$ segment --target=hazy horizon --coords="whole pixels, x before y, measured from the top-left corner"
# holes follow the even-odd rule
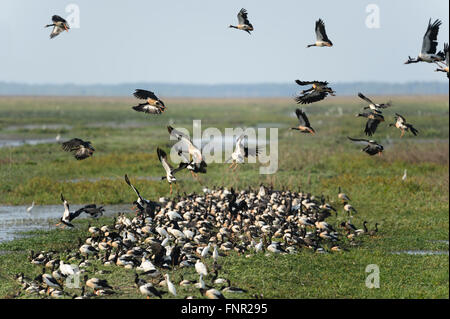
[[[342,2],[327,0],[315,3],[292,0],[273,1],[259,0],[232,0],[224,2],[170,0],[156,3],[139,0],[129,2],[76,0],[72,1],[48,0],[37,1],[1,0],[0,5],[0,37],[2,45],[0,52],[0,83],[102,85],[137,83],[199,84],[203,85],[289,83],[298,78],[309,80],[326,80],[333,83],[366,82],[408,83],[413,82],[448,82],[443,73],[434,72],[435,66],[427,63],[403,65],[409,56],[416,57],[420,50],[423,36],[430,18],[443,20],[438,37],[440,51],[449,37],[448,1],[434,0],[425,2],[401,0],[393,1],[382,0],[374,1],[349,0]],[[54,13],[66,18],[70,15],[65,10],[70,3],[79,7],[80,28],[75,27],[53,39],[48,39],[52,28],[45,28]],[[335,45],[331,48],[305,48],[315,41],[314,24],[319,17],[325,21],[328,35]],[[237,22],[236,14],[242,7],[246,8],[255,30],[252,35],[227,27]],[[365,22],[368,14],[366,6],[375,3],[379,8],[380,28],[369,29]]]

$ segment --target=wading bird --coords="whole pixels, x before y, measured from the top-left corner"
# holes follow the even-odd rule
[[[69,205],[67,201],[64,197],[62,193],[61,194],[61,199],[63,203],[64,207],[64,211],[63,215],[60,219],[60,223],[56,224],[57,227],[61,224],[63,224],[62,228],[65,228],[65,226],[72,228],[75,226],[70,222],[77,217],[83,212],[82,210],[78,210],[75,212],[71,213],[69,209]]]
[[[320,20],[316,21],[315,28],[316,38],[316,42],[313,44],[307,46],[307,48],[316,46],[319,47],[331,47],[334,45],[333,44],[329,39],[326,33],[325,25],[322,19],[318,19]]]
[[[75,138],[63,143],[62,144],[62,148],[64,151],[71,152],[77,160],[82,160],[92,156],[95,151],[95,150],[92,146],[90,141],[84,141],[78,138]]]
[[[255,157],[259,155],[260,151],[258,147],[253,148],[245,147],[244,144],[244,139],[245,135],[240,135],[242,136],[239,136],[236,142],[236,146],[234,151],[231,155],[231,157],[225,162],[228,163],[232,159],[232,163],[229,167],[230,170],[233,166],[233,170],[237,169],[238,164],[240,164],[244,163],[245,159],[251,156]]]
[[[421,51],[419,55],[415,60],[408,56],[408,60],[404,63],[407,64],[422,62],[433,63],[443,61],[445,57],[444,53],[441,51],[436,54],[438,42],[437,41],[437,37],[442,21],[438,19],[432,23],[430,18],[427,30],[423,38],[422,47]]]
[[[230,25],[229,28],[233,28],[245,31],[250,34],[252,33],[249,31],[253,31],[254,30],[253,25],[249,22],[248,17],[247,10],[243,8],[242,8],[238,14],[237,16],[238,18],[238,25],[236,26]]]
[[[384,149],[384,147],[380,144],[373,140],[359,139],[348,137],[348,139],[354,142],[356,142],[366,144],[366,146],[361,150],[372,156],[378,154],[381,156],[382,153]]]
[[[380,122],[384,122],[384,116],[379,113],[373,112],[369,112],[371,113],[359,113],[355,116],[360,117],[364,117],[368,119],[366,123],[365,129],[364,131],[366,135],[371,136],[374,134]]]
[[[374,112],[377,113],[381,114],[381,110],[379,109],[384,109],[389,107],[391,106],[391,102],[381,104],[377,104],[375,103],[370,99],[365,96],[361,93],[358,93],[358,96],[369,104],[369,105],[364,107],[364,109],[369,109]]]
[[[170,194],[172,194],[172,183],[176,183],[176,179],[174,175],[177,172],[183,169],[187,166],[185,163],[180,163],[179,167],[175,169],[170,165],[167,159],[167,155],[163,150],[158,147],[157,150],[157,154],[160,161],[163,167],[166,172],[166,176],[161,177],[162,180],[166,179],[170,186]]]
[[[30,206],[26,209],[27,213],[30,213],[34,207],[35,206],[35,202],[33,201],[31,205],[32,206]]]
[[[443,62],[444,66],[440,65],[437,61],[436,63],[439,67],[440,68],[436,69],[436,72],[442,72],[447,73],[447,77],[450,78],[449,73],[449,47],[448,43],[445,43],[444,46],[445,61]]]
[[[401,130],[401,136],[399,137],[403,137],[406,131],[409,131],[415,135],[413,136],[417,136],[418,132],[418,130],[412,126],[412,124],[407,123],[405,118],[399,114],[397,113],[395,113],[396,117],[395,118],[396,122],[394,123],[389,124],[390,127],[395,127]]]
[[[307,117],[305,112],[301,109],[296,109],[296,111],[295,112],[300,124],[299,125],[299,126],[291,128],[291,129],[295,130],[299,130],[302,133],[315,134],[315,130],[311,127],[308,117]]]
[[[160,114],[165,111],[166,108],[165,105],[153,92],[145,90],[140,89],[136,89],[133,95],[138,99],[146,100],[146,102],[145,103],[141,103],[136,106],[131,107],[136,111],[141,112],[152,114]]]
[[[329,83],[325,81],[305,81],[295,80],[296,83],[301,86],[312,85],[311,89],[304,90],[300,92],[300,95],[295,97],[295,101],[299,104],[308,104],[323,100],[329,94],[335,96],[334,92],[328,85]]]
[[[67,31],[67,33],[70,28],[66,20],[61,17],[57,15],[53,15],[52,18],[52,24],[45,25],[46,28],[49,27],[53,26],[53,29],[50,35],[50,37],[51,39],[59,35],[61,32],[66,31]]]

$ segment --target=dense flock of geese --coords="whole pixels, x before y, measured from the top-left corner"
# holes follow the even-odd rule
[[[132,218],[120,212],[111,224],[100,227],[89,226],[89,238],[78,238],[78,251],[53,252],[30,252],[29,261],[42,268],[42,273],[32,280],[21,273],[15,276],[25,292],[44,296],[86,298],[117,293],[120,287],[115,287],[105,280],[88,275],[106,274],[106,270],[98,270],[94,264],[113,265],[134,271],[134,284],[137,291],[145,297],[161,298],[168,293],[178,297],[193,298],[200,296],[212,299],[222,299],[228,294],[248,292],[232,285],[229,279],[219,277],[221,266],[218,262],[232,250],[247,257],[257,253],[278,254],[292,254],[306,248],[317,253],[339,252],[359,243],[358,236],[377,236],[378,224],[370,231],[365,220],[359,229],[351,222],[357,211],[350,203],[350,198],[339,188],[337,196],[340,206],[322,195],[316,196],[308,193],[275,190],[261,185],[258,191],[251,189],[238,192],[224,188],[211,189],[205,188],[202,194],[183,194],[171,199],[161,198],[157,201],[146,200],[125,174],[125,183],[136,193],[137,199],[133,202],[136,216]],[[175,173],[187,168],[195,178],[207,172],[207,165],[202,156],[202,150],[195,146],[190,138],[168,125],[168,134],[184,145],[176,152],[184,160],[175,168],[169,163],[166,152],[158,147],[157,154],[165,173],[163,177],[170,185],[170,193],[176,180]],[[448,44],[444,44],[444,50],[437,52],[437,37],[441,21],[437,20],[431,24],[431,18],[423,40],[422,50],[416,59],[409,58],[406,64],[424,62],[438,64],[438,72],[449,72]],[[311,104],[325,99],[328,95],[335,96],[335,92],[326,81],[309,81],[295,80],[299,86],[311,86],[294,98],[298,104]],[[373,137],[379,124],[384,121],[383,110],[391,107],[391,103],[377,104],[360,92],[358,96],[368,104],[357,116],[367,118],[364,133]],[[159,115],[167,110],[165,103],[150,90],[136,89],[133,95],[144,102],[132,107],[137,112]],[[83,213],[96,219],[104,214],[104,208],[91,204],[71,213],[68,202],[61,193],[64,211],[57,226],[73,228],[72,221]],[[92,156],[95,150],[91,142],[76,138],[61,144],[64,151],[72,152],[76,160],[83,160]],[[258,156],[260,149],[245,147],[244,136],[239,136],[230,160],[233,170],[249,156]],[[306,47],[332,47],[333,43],[327,35],[323,20],[319,19],[315,25],[316,42]],[[417,136],[418,130],[401,115],[395,112],[395,122],[389,125],[399,129],[402,138],[407,131]],[[296,109],[295,113],[300,123],[293,130],[308,134],[316,133],[303,109]],[[76,274],[84,274],[80,294],[70,295],[64,285],[65,279]],[[363,151],[370,155],[382,154],[384,147],[373,140],[348,137],[351,141],[365,144]],[[50,39],[71,28],[64,18],[54,15],[48,27],[53,26]],[[243,8],[238,14],[238,24],[228,26],[251,34],[255,30]],[[169,273],[178,268],[193,269],[189,274],[190,279],[171,277]],[[325,220],[333,214],[338,218],[340,208],[344,217],[334,226]],[[264,297],[253,292],[255,298]]]

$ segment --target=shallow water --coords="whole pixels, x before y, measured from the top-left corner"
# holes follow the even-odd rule
[[[26,145],[33,145],[49,143],[57,143],[58,141],[54,138],[48,138],[44,139],[6,139],[0,140],[0,148],[5,147],[16,147]]]
[[[395,254],[400,254],[417,255],[449,255],[449,251],[445,251],[441,250],[437,251],[427,250],[408,250],[404,251],[392,252]]]
[[[62,205],[36,205],[29,214],[26,210],[28,206],[0,206],[0,242],[12,240],[16,238],[23,237],[23,234],[18,234],[21,232],[35,230],[43,230],[54,229],[58,219],[62,216],[64,209]],[[105,211],[104,216],[113,215],[118,212],[129,212],[131,205],[124,204],[122,205],[104,205]],[[78,209],[85,205],[70,205],[70,210],[73,211]],[[89,215],[83,214],[79,218],[90,218]]]

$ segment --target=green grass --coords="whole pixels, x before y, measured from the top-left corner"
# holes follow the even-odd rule
[[[258,164],[246,164],[239,168],[239,174],[230,174],[224,164],[211,164],[201,183],[194,181],[188,172],[179,173],[179,192],[201,191],[203,186],[222,186],[239,188],[256,187],[261,183],[273,184],[275,188],[302,190],[336,199],[337,190],[340,185],[352,199],[352,205],[359,211],[353,221],[358,228],[366,219],[371,227],[377,221],[380,225],[379,235],[374,238],[364,237],[359,245],[344,253],[318,254],[303,250],[297,255],[273,256],[256,255],[248,258],[234,254],[222,259],[223,273],[233,284],[249,290],[248,297],[258,292],[269,298],[449,298],[449,255],[415,256],[392,253],[407,250],[448,250],[448,244],[435,241],[449,239],[448,133],[448,96],[438,97],[393,97],[393,108],[384,111],[386,122],[381,124],[374,138],[386,146],[383,157],[370,157],[360,151],[360,147],[348,141],[345,136],[363,137],[364,119],[354,117],[363,105],[357,98],[331,98],[312,106],[304,107],[317,134],[313,136],[296,134],[289,128],[297,123],[291,115],[297,106],[288,99],[175,99],[166,101],[168,111],[157,118],[131,111],[134,99],[60,98],[0,98],[0,139],[15,138],[51,138],[60,132],[63,140],[75,137],[91,140],[97,151],[92,158],[78,162],[55,143],[13,148],[0,148],[0,204],[30,204],[33,200],[38,204],[59,204],[58,194],[62,191],[71,203],[95,202],[99,204],[131,203],[136,197],[122,180],[126,172],[145,196],[154,199],[169,195],[167,183],[156,179],[164,174],[156,155],[157,145],[167,150],[175,142],[169,141],[166,126],[184,127],[192,131],[192,120],[202,119],[202,128],[216,127],[223,132],[228,127],[254,127],[266,123],[277,123],[279,139],[279,169],[275,175],[260,175]],[[7,251],[0,258],[0,297],[7,297],[20,289],[12,279],[20,270],[29,275],[37,275],[41,269],[26,262],[28,250],[61,250],[76,248],[76,238],[87,236],[87,221],[76,221],[77,229],[69,231],[54,230],[49,232],[37,231],[22,239],[0,244],[0,251]],[[134,272],[112,266],[113,273],[103,276],[117,289],[119,298],[143,298],[132,285]],[[394,111],[400,113],[421,132],[416,138],[408,134],[400,140],[400,131],[387,127],[393,120]],[[380,269],[380,289],[369,289],[365,287],[366,267],[376,263]],[[174,271],[171,277],[176,283],[183,276],[187,279],[197,279],[194,269]],[[30,125],[66,124],[62,129],[26,128]],[[198,292],[177,287],[181,297],[190,294],[199,296]],[[329,218],[334,225],[345,218],[341,205],[338,218]],[[409,172],[407,182],[400,181],[404,168]],[[98,226],[111,221],[106,218],[99,221]],[[135,179],[154,176],[154,180]],[[22,294],[23,298],[34,297]]]

